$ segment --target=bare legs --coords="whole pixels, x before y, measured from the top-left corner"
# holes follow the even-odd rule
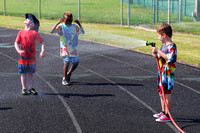
[[[77,67],[79,63],[78,62],[76,63],[72,63],[71,67],[70,68],[68,72],[68,70],[70,63],[71,62],[65,62],[63,68],[64,73],[64,77],[67,78],[67,75],[71,75],[71,74]]]
[[[166,102],[167,102],[167,106],[170,112],[171,110],[171,94],[165,94]],[[164,114],[169,114],[167,111],[167,109],[164,103],[164,100],[162,94],[160,94],[160,98],[161,102],[162,111],[166,113]]]
[[[27,89],[27,84],[29,87],[30,90],[33,86],[33,74],[31,73],[27,73],[25,74],[21,74],[21,79],[22,89]]]

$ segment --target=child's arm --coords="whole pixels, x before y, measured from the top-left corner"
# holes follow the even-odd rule
[[[80,20],[76,20],[73,22],[76,22],[79,26],[82,33],[84,34],[85,32],[80,22],[78,21]]]
[[[53,27],[50,32],[51,34],[55,33],[56,28],[60,23],[64,21],[64,19],[62,17]],[[62,33],[58,32],[59,35],[62,35],[60,34]]]
[[[152,47],[152,53],[154,57],[158,57],[157,54],[158,54],[162,57],[167,61],[168,60],[167,55],[160,50],[156,47]]]
[[[44,41],[43,40],[41,47],[40,58],[44,57],[44,53],[45,49],[44,45],[45,45]]]
[[[15,42],[15,44],[14,45],[16,50],[20,55],[25,53],[25,51],[20,49],[19,46],[20,45]]]

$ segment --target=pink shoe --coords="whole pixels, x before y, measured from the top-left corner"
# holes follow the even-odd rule
[[[164,115],[161,111],[160,113],[152,115],[154,116],[152,117],[158,118],[162,117]]]
[[[164,115],[159,118],[155,120],[158,122],[168,122],[172,120],[168,117]]]

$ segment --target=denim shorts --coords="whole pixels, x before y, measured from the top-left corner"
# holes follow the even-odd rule
[[[78,63],[79,61],[79,56],[73,57],[66,56],[64,57],[63,58],[63,63],[68,62],[74,63]]]

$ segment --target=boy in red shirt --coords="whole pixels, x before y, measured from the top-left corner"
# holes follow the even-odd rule
[[[38,29],[39,22],[35,17],[33,14],[25,14],[26,20],[24,21],[25,29],[20,31],[19,32],[16,38],[15,43],[15,47],[16,51],[20,54],[18,65],[18,71],[21,75],[22,93],[23,95],[27,95],[31,93],[33,93],[34,95],[38,95],[37,94],[36,90],[32,87],[33,85],[33,73],[35,73],[36,67],[35,48],[36,39],[42,44],[41,48],[40,57],[42,58],[44,55],[44,42],[43,40],[37,31]],[[27,89],[27,83],[29,84],[29,88],[30,90]],[[21,46],[18,45],[22,44],[21,45]],[[36,27],[37,25],[38,27]]]

